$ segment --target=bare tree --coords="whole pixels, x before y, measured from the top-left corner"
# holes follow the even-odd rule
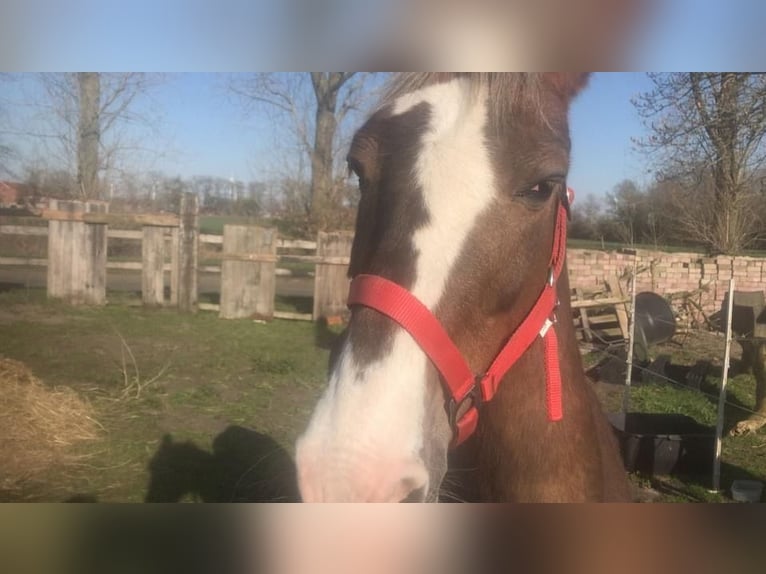
[[[14,174],[11,168],[11,161],[14,157],[14,149],[10,142],[8,126],[7,127],[6,103],[0,98],[0,176],[5,176]],[[2,93],[2,88],[6,83],[10,83],[12,79],[11,75],[6,73],[0,73],[0,93]]]
[[[646,197],[640,188],[631,180],[624,180],[615,186],[614,190],[606,196],[608,203],[607,212],[610,217],[610,221],[614,226],[620,240],[630,245],[634,245],[643,238],[646,225],[648,219],[646,211]]]
[[[337,190],[338,180],[336,176],[339,164],[340,150],[345,149],[345,123],[354,112],[360,110],[369,93],[371,74],[355,72],[308,72],[304,73],[260,73],[232,78],[230,88],[243,102],[248,110],[254,106],[263,106],[271,112],[273,121],[287,122],[293,150],[308,160],[310,167],[309,195],[305,201],[294,202],[303,205],[314,227],[325,228],[333,222],[339,194]]]
[[[569,236],[574,239],[591,240],[598,240],[603,238],[602,226],[604,218],[601,200],[594,195],[587,195],[584,200],[579,200],[573,205],[572,210],[571,220],[568,227]]]
[[[77,74],[79,109],[77,143],[77,181],[80,195],[85,198],[97,198],[101,197],[98,178],[99,170],[99,148],[101,129],[100,113],[101,87],[100,74],[92,72],[82,72]]]
[[[153,133],[159,123],[141,103],[150,92],[163,79],[162,75],[138,73],[105,73],[84,72],[80,73],[47,73],[37,75],[42,88],[43,100],[36,103],[39,112],[33,128],[18,127],[16,131],[20,136],[38,141],[49,166],[70,170],[75,177],[76,187],[69,194],[85,199],[104,199],[104,176],[122,171],[130,159],[148,151],[143,141],[152,141],[158,138],[147,137],[147,129]]]
[[[634,103],[650,131],[650,135],[637,143],[658,158],[658,179],[673,179],[688,190],[688,209],[682,224],[690,239],[704,243],[712,252],[736,254],[757,240],[762,228],[754,214],[753,201],[763,201],[754,195],[757,187],[754,180],[766,161],[766,75],[753,73],[673,73],[669,74],[650,74],[654,86],[652,91],[640,95]],[[705,193],[704,186],[706,182],[710,185],[710,193]]]

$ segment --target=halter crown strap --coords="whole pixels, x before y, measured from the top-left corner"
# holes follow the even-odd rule
[[[544,342],[546,377],[546,402],[549,421],[557,421],[562,419],[561,382],[558,352],[558,342],[555,327],[555,312],[557,307],[556,282],[563,268],[566,249],[567,209],[562,202],[558,205],[550,264],[549,278],[530,312],[509,339],[484,375],[475,376],[461,353],[433,313],[409,291],[397,284],[380,276],[360,275],[354,278],[351,284],[348,302],[349,307],[363,306],[373,309],[395,321],[411,335],[438,370],[450,395],[448,410],[454,432],[453,447],[463,442],[475,431],[478,421],[478,405],[493,399],[504,376],[539,336]]]

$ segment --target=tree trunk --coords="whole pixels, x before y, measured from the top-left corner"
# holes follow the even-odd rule
[[[312,168],[311,181],[311,218],[315,226],[322,230],[325,226],[329,215],[328,211],[333,207],[330,201],[333,183],[333,144],[337,128],[337,108],[339,91],[350,74],[339,72],[330,73],[311,73],[317,105],[314,144],[311,155]]]
[[[80,108],[77,153],[77,181],[80,195],[85,199],[100,199],[100,191],[98,178],[100,135],[100,73],[77,73]]]
[[[737,146],[738,132],[737,111],[741,85],[735,73],[724,73],[719,76],[717,90],[713,90],[716,104],[714,119],[709,129],[713,135],[712,140],[719,161],[713,167],[713,173],[718,209],[719,222],[717,251],[727,254],[738,254],[743,248],[744,239],[740,228],[741,206],[738,200],[740,177],[737,167]]]

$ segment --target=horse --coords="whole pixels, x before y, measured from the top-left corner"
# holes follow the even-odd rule
[[[570,152],[568,113],[572,101],[588,83],[587,73],[402,73],[395,77],[375,111],[355,134],[348,155],[348,167],[359,179],[360,199],[349,267],[351,317],[330,364],[329,382],[295,448],[299,487],[304,502],[437,502],[451,463],[457,458],[473,461],[473,484],[465,488],[479,502],[544,502],[629,501],[631,492],[613,432],[584,373],[571,318],[569,283],[565,263],[566,224],[572,196],[566,182]]]

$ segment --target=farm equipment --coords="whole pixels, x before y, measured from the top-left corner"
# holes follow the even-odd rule
[[[646,364],[649,360],[649,350],[651,346],[660,344],[671,340],[676,332],[676,319],[670,304],[658,294],[650,292],[643,292],[636,295],[635,310],[635,324],[634,361]]]

